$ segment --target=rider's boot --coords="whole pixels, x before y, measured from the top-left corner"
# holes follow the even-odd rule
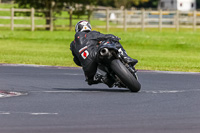
[[[126,63],[131,64],[129,65],[135,66],[138,62],[138,60],[132,58],[127,55],[124,55],[122,56]]]
[[[89,85],[95,84],[102,83],[102,75],[98,74],[97,74],[92,78],[90,78],[86,79],[86,82],[88,82],[88,86]]]
[[[125,50],[120,43],[117,44],[118,50],[121,56],[124,60],[125,62],[133,66],[137,64],[138,62],[139,61],[128,56]]]
[[[106,76],[102,78],[103,83],[104,83],[110,88],[114,86],[115,80],[109,76],[106,75]]]

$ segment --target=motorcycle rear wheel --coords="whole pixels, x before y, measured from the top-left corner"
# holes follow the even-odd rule
[[[139,92],[141,88],[141,85],[131,73],[124,65],[119,59],[115,59],[111,62],[110,66],[111,68],[117,76],[122,82],[125,86],[127,86],[131,92]]]

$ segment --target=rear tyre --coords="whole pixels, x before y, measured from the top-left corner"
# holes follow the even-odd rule
[[[118,77],[123,83],[123,84],[128,87],[131,92],[138,92],[140,90],[141,86],[141,85],[136,79],[130,72],[123,64],[119,59],[115,59],[111,62],[110,66],[111,68]]]

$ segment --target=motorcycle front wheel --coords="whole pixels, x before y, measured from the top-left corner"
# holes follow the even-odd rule
[[[110,66],[111,68],[117,76],[125,86],[127,86],[131,92],[136,92],[140,91],[141,87],[141,85],[131,73],[124,65],[119,59],[115,59],[111,62]]]

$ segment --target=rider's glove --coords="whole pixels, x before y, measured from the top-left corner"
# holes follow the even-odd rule
[[[118,41],[122,39],[118,37],[113,35],[111,38],[111,40],[115,41],[116,42],[120,42]]]

